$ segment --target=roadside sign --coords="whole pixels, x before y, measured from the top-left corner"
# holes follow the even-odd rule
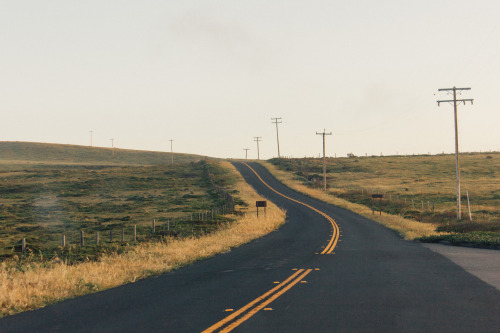
[[[266,213],[267,201],[256,201],[257,215],[258,218],[259,214],[259,207],[263,207],[264,209],[265,217],[266,215]]]

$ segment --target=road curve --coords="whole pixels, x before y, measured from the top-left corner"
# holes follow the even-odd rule
[[[69,331],[74,332],[131,331],[202,332],[369,332],[497,332],[500,325],[500,292],[464,270],[446,258],[418,244],[402,240],[397,234],[366,218],[297,193],[282,185],[259,164],[234,163],[246,180],[261,194],[287,210],[287,223],[279,230],[231,251],[160,276],[63,302],[42,309],[0,319],[0,332],[40,332]]]

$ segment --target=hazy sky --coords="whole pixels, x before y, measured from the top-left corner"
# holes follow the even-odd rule
[[[261,136],[261,159],[277,156],[275,127],[270,117],[283,117],[279,129],[282,156],[317,156],[322,150],[322,142],[316,131],[334,132],[327,139],[327,155],[366,154],[454,152],[453,106],[445,104],[438,108],[435,100],[451,98],[437,89],[456,86],[473,88],[459,97],[476,99],[474,105],[459,106],[460,145],[463,151],[500,150],[500,18],[500,2],[496,0],[473,1],[453,0],[302,1],[292,0],[213,1],[51,0],[0,0],[0,140],[48,142],[88,145],[92,129],[95,146],[110,146],[113,137],[118,148],[170,151],[170,138],[174,139],[174,151],[221,157],[244,157],[244,148],[250,148],[249,157],[256,158],[255,136]]]

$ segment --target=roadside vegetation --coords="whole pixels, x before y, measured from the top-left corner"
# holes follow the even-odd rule
[[[39,307],[65,299],[117,286],[171,270],[231,249],[268,233],[284,223],[285,213],[269,202],[267,218],[256,218],[252,202],[262,199],[245,182],[233,166],[227,162],[200,160],[174,164],[146,165],[149,161],[144,157],[142,166],[134,166],[84,165],[57,163],[53,159],[47,163],[19,163],[17,168],[5,162],[6,168],[0,170],[2,210],[0,220],[0,237],[2,256],[0,267],[0,317]],[[83,247],[79,245],[79,230],[90,236]],[[130,234],[132,225],[137,225],[137,241],[133,242]],[[27,251],[21,252],[20,237],[26,237]],[[99,245],[95,245],[95,232],[102,234]],[[61,234],[67,234],[67,245],[62,247]],[[121,242],[121,229],[127,230],[126,240]],[[113,240],[109,240],[109,230],[116,230]],[[156,219],[156,230],[152,232],[152,219]],[[228,205],[229,195],[232,203]]]
[[[495,153],[461,154],[462,221],[458,222],[456,218],[456,184],[454,155],[366,157],[327,158],[327,193],[323,191],[322,173],[323,169],[323,160],[310,158],[298,159],[275,159],[262,163],[273,173],[290,187],[378,221],[397,231],[407,239],[416,239],[422,241],[447,241],[454,244],[466,244],[483,247],[500,248],[500,180],[497,175],[500,168],[500,153]],[[472,221],[470,221],[467,202],[467,190],[469,193]],[[383,199],[372,199],[372,194],[383,194]]]

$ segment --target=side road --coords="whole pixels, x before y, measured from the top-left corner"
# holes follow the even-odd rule
[[[500,290],[500,251],[496,250],[461,247],[429,243],[422,245],[446,257],[470,273],[487,283]]]

